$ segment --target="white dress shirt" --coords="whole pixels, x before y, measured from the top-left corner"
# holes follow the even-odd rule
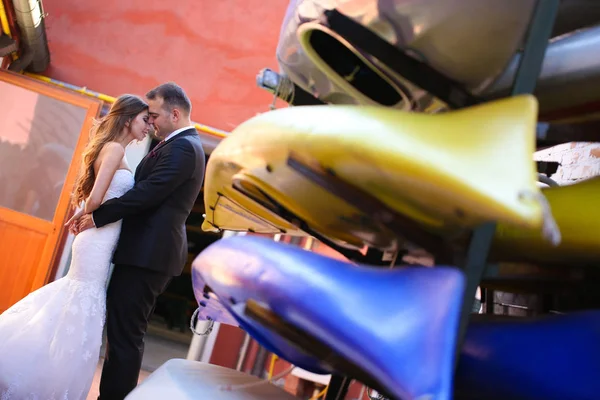
[[[191,129],[196,127],[193,125],[191,125],[186,127],[178,129],[169,134],[167,137],[165,137],[164,141],[166,141],[170,139],[180,133],[186,130]]]

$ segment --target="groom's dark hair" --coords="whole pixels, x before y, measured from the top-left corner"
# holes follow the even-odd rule
[[[164,101],[164,106],[169,108],[169,111],[176,107],[188,115],[190,115],[192,106],[190,101],[185,92],[180,86],[173,82],[168,82],[158,86],[151,90],[146,95],[147,99],[154,100],[158,97],[162,98]]]

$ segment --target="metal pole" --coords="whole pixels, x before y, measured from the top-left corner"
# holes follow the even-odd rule
[[[220,323],[215,322],[211,333],[205,337],[205,343],[200,360],[201,362],[208,363],[210,362],[216,341],[217,340],[220,327]]]
[[[463,270],[466,278],[466,283],[463,298],[460,320],[458,329],[457,342],[455,353],[455,366],[457,366],[465,335],[473,309],[476,293],[486,268],[488,257],[492,242],[496,229],[496,223],[485,223],[474,229],[464,262],[461,262],[464,266]]]
[[[236,368],[237,371],[242,371],[244,363],[245,363],[247,356],[249,346],[251,339],[250,335],[247,332],[244,337],[244,340],[240,349],[240,351],[238,357]]]
[[[212,332],[207,335],[198,335],[194,334],[191,341],[186,358],[187,360],[202,361],[210,359],[218,333],[220,324],[218,322],[214,322]],[[205,321],[197,320],[195,327],[196,332],[205,332],[208,327],[209,327],[210,321]],[[230,237],[236,235],[236,232],[228,231],[223,231],[222,238]]]
[[[527,94],[533,94],[541,70],[547,47],[553,28],[560,1],[558,0],[538,0],[534,12],[530,25],[525,45],[516,74],[512,90],[512,95]]]
[[[203,336],[198,335],[194,334],[190,344],[186,358],[187,360],[200,361],[203,355],[207,340],[209,336],[213,336],[214,334],[212,331],[211,334]],[[195,327],[196,331],[200,332],[204,332],[208,327],[211,321],[205,321],[197,320]]]
[[[265,371],[265,364],[268,358],[269,352],[263,347],[259,345],[258,351],[253,365],[250,374],[257,377],[262,378]]]

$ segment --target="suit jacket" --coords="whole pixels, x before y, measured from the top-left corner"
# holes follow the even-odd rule
[[[201,189],[204,177],[205,157],[201,141],[196,129],[191,128],[180,133],[162,144],[157,150],[146,155],[135,171],[135,186],[121,197],[107,201],[92,214],[97,228],[123,219],[121,233],[113,259],[113,263],[130,265],[150,269],[171,276],[180,275],[187,260],[187,240],[185,223]]]

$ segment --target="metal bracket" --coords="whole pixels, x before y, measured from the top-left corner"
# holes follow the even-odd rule
[[[334,373],[331,377],[329,385],[324,400],[345,400],[350,384],[352,380],[348,377],[335,374]]]
[[[490,251],[496,228],[496,222],[485,223],[474,229],[466,254],[464,261],[457,259],[457,265],[462,265],[466,279],[466,283],[463,297],[461,314],[459,324],[456,343],[455,366],[458,362],[460,353],[472,311],[474,301],[477,288],[481,281],[485,272]]]
[[[511,93],[513,96],[522,94],[533,93],[541,70],[547,47],[552,31],[558,10],[560,0],[538,0],[536,4],[529,28],[523,52],[519,62]]]

